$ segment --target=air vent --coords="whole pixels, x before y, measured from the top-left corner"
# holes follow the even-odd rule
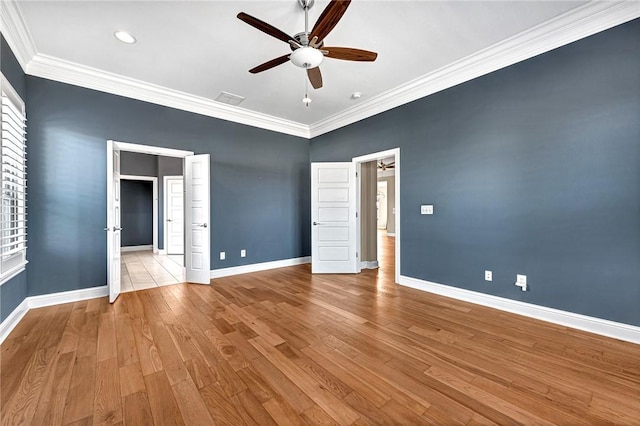
[[[245,98],[241,96],[229,93],[223,91],[222,90],[215,100],[216,101],[227,104],[231,105],[236,106],[243,102]]]

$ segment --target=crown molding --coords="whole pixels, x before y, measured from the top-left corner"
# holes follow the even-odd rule
[[[308,126],[303,124],[233,106],[219,103],[207,98],[197,96],[90,67],[42,54],[37,54],[28,64],[26,70],[27,74],[73,85],[152,103],[225,120],[287,134],[309,139]]]
[[[0,1],[0,30],[23,70],[26,70],[27,65],[35,55],[37,51],[35,44],[31,36],[17,1],[3,1]]]
[[[318,136],[405,104],[514,64],[640,17],[640,3],[635,0],[621,2],[601,1],[591,2],[570,11],[462,59],[386,92],[313,124],[309,128],[311,139]]]

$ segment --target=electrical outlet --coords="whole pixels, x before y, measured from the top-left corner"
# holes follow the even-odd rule
[[[434,206],[432,205],[421,205],[421,215],[433,215],[434,213]]]
[[[243,258],[246,257],[246,250],[244,249],[243,248],[240,252],[240,256]]]
[[[493,271],[485,270],[484,277],[485,277],[485,281],[492,281],[492,272]]]
[[[525,275],[517,274],[515,285],[521,288],[522,292],[527,291],[527,276]]]
[[[225,260],[226,258],[226,252],[222,251],[220,253],[220,260]]]

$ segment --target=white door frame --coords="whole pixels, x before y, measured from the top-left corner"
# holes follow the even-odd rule
[[[379,159],[394,156],[395,158],[395,249],[395,282],[399,284],[400,274],[401,256],[400,207],[400,147],[352,158],[352,160],[355,164],[357,173],[356,187],[357,195],[356,194],[358,217],[359,219],[356,226],[356,243],[359,250],[361,246],[361,224],[362,216],[360,210],[360,186],[361,164],[366,162],[375,161]]]
[[[181,179],[184,183],[184,175],[176,175],[168,176],[168,175],[163,177],[163,216],[164,220],[163,229],[163,253],[166,254],[168,253],[168,225],[167,221],[168,209],[168,198],[166,195],[168,192],[168,180],[173,179]],[[183,233],[185,228],[185,224],[183,222]],[[184,232],[183,234],[183,240],[184,238]]]
[[[131,152],[162,156],[182,158],[195,155],[194,152],[190,151],[136,144],[124,142],[120,142],[112,140],[108,140],[107,143],[107,192],[109,192],[109,188],[114,178],[112,170],[113,155],[114,151],[118,151]],[[109,221],[109,205],[107,204],[106,216]],[[107,257],[111,254],[107,249]],[[114,249],[119,251],[120,247],[114,248]],[[109,293],[112,289],[108,288]],[[185,256],[187,253],[186,249],[185,249]],[[107,284],[109,286],[109,277]],[[107,226],[111,226],[108,222]],[[112,302],[116,299],[114,298],[111,302]]]
[[[132,175],[121,175],[120,178],[121,180],[142,181],[152,181],[153,191],[152,197],[153,203],[153,211],[152,215],[153,229],[153,253],[158,253],[158,181],[157,177],[153,177]]]

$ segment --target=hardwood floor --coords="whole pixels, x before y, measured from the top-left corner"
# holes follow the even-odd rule
[[[380,269],[356,275],[311,276],[308,265],[217,279],[209,286],[181,284],[122,294],[113,306],[105,298],[31,310],[1,346],[0,396],[2,425],[168,424],[172,425],[309,424],[565,424],[640,424],[640,345],[622,342],[394,285],[393,280],[393,239],[385,237]]]

